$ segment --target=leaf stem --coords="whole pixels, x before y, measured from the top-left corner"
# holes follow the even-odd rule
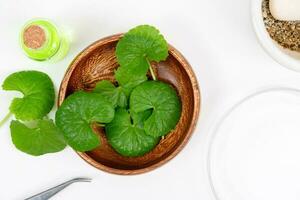
[[[146,57],[147,63],[148,63],[150,72],[153,80],[157,80],[157,79],[154,72],[152,67],[148,59]]]
[[[3,124],[4,125],[5,122],[11,117],[12,113],[10,112],[7,114],[6,115],[0,122],[0,128]]]

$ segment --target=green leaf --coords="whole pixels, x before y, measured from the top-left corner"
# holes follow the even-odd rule
[[[150,61],[154,61],[158,62],[166,59],[168,55],[168,44],[164,38],[155,27],[147,25],[142,25],[132,29],[123,36],[118,43],[116,49],[116,54],[118,62],[120,66],[117,71],[115,76],[118,83],[128,91],[127,93],[130,93],[132,89],[141,83],[147,80],[146,74],[150,66]]]
[[[171,86],[162,82],[156,81],[148,81],[141,84],[134,89],[131,94],[130,99],[130,107],[131,111],[137,113],[142,112],[148,110],[152,110],[151,116],[145,120],[144,124],[145,132],[149,135],[156,137],[165,135],[174,129],[180,117],[181,113],[181,104],[176,92]]]
[[[119,67],[116,72],[115,75],[115,77],[119,84],[123,89],[126,95],[129,96],[131,92],[136,86],[145,81],[148,79],[146,75],[147,74],[148,66],[145,71],[143,68],[127,67],[128,68],[123,67]]]
[[[95,148],[100,145],[100,141],[97,135],[93,131],[91,125],[94,123],[107,123],[111,122],[114,117],[114,108],[102,95],[95,93],[89,93],[80,91],[74,93],[68,97],[58,109],[56,113],[56,122],[57,126],[61,129],[69,145],[74,149],[82,152],[91,150]]]
[[[118,107],[116,106],[122,107],[126,107],[127,105],[127,98],[125,93],[122,89],[121,87],[117,87],[109,81],[108,80],[104,80],[97,83],[95,88],[94,88],[93,92],[98,93],[104,96],[108,101],[112,103],[114,107]]]
[[[27,127],[26,125],[18,121],[12,121],[10,126],[11,132],[12,140],[17,149],[28,154],[36,156],[42,155],[44,154],[58,152],[64,149],[66,145],[66,143],[62,134],[59,130],[55,125],[52,120],[44,119],[46,120],[37,120],[36,125],[32,128]]]
[[[154,61],[158,62],[166,59],[168,55],[168,45],[165,39],[155,27],[147,25],[141,25],[132,29],[123,36],[120,40],[117,45],[116,52],[117,59],[119,64],[123,67],[132,66],[142,66],[146,59],[149,61]]]
[[[144,129],[134,122],[132,124],[130,114],[124,109],[121,108],[116,110],[115,117],[112,122],[106,125],[106,133],[108,141],[113,148],[119,153],[124,156],[132,157],[141,156],[149,152],[156,146],[159,141],[159,138],[150,136],[145,133]],[[145,114],[135,115],[137,121],[141,121]]]
[[[53,83],[47,74],[41,72],[35,71],[21,71],[10,75],[6,78],[2,86],[4,90],[12,90],[21,92],[24,95],[23,98],[15,98],[12,102],[10,106],[10,110],[15,116],[18,119],[25,121],[29,120],[40,119],[50,112],[54,104],[55,95]]]
[[[152,110],[146,110],[142,112],[136,113],[132,111],[130,113],[132,119],[134,124],[140,127],[140,128],[144,128],[144,121],[148,119],[151,115],[152,114]]]

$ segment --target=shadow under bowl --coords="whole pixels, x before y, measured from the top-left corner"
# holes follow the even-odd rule
[[[180,119],[175,129],[173,130],[163,139],[159,143],[153,150],[144,156],[131,158],[122,156],[115,152],[108,143],[103,129],[100,127],[93,127],[96,134],[101,138],[102,144],[97,148],[91,151],[85,152],[77,152],[83,159],[93,166],[106,172],[123,175],[141,174],[152,170],[162,165],[177,155],[182,149],[188,141],[197,123],[200,107],[200,93],[195,75],[191,67],[184,57],[173,47],[169,45],[169,55],[166,61],[155,63],[151,63],[158,80],[171,84],[177,91],[182,103],[182,111]],[[119,66],[115,56],[115,51],[118,40],[122,37],[122,33],[104,38],[94,43],[81,52],[73,61],[70,65],[61,83],[58,99],[58,107],[62,104],[65,98],[69,95],[78,90],[90,90],[94,88],[96,83],[101,80],[109,80],[114,82],[114,70]]]

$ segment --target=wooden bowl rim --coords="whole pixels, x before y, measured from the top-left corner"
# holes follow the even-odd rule
[[[184,138],[183,139],[173,152],[170,153],[166,158],[145,168],[128,170],[129,169],[118,169],[104,165],[96,161],[84,152],[76,152],[82,159],[94,167],[103,171],[114,174],[121,175],[135,175],[145,173],[153,170],[163,165],[172,159],[184,148],[191,137],[198,121],[200,111],[201,103],[201,95],[197,79],[193,70],[191,66],[181,53],[175,48],[169,44],[169,53],[181,64],[188,75],[192,85],[194,102],[194,107],[191,125],[190,125]],[[74,70],[78,64],[86,55],[93,51],[100,46],[113,42],[118,41],[123,35],[123,33],[120,33],[103,38],[93,43],[79,53],[73,60],[69,66],[65,74],[61,83],[58,95],[58,100],[57,105],[60,106],[64,100],[66,95],[66,90],[71,76]]]

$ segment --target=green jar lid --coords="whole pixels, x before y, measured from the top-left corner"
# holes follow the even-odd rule
[[[46,20],[40,19],[35,19],[37,20],[32,20],[25,25],[21,32],[20,36],[21,46],[27,56],[35,60],[42,61],[49,59],[55,55],[59,49],[61,44],[61,39],[59,33],[57,29],[53,24]]]

